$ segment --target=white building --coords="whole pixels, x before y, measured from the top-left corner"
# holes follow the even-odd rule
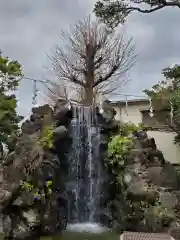
[[[166,160],[174,164],[180,164],[180,146],[175,144],[174,142],[174,138],[177,134],[168,128],[167,129],[166,118],[171,116],[168,111],[156,111],[154,115],[155,116],[151,118],[149,115],[150,104],[148,99],[137,99],[135,100],[121,101],[115,102],[111,102],[111,104],[116,111],[117,112],[116,117],[115,115],[117,121],[118,120],[122,122],[131,122],[135,124],[143,123],[152,127],[153,129],[152,131],[148,131],[149,136],[154,138],[158,147],[163,153]]]

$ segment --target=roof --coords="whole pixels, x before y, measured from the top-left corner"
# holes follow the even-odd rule
[[[174,239],[169,235],[164,233],[151,233],[135,232],[124,232],[122,235],[122,240],[170,240]]]
[[[144,99],[132,99],[125,101],[127,100],[112,101],[110,101],[110,104],[113,105],[123,105],[127,103],[129,104],[127,105],[134,105],[138,103],[138,104],[149,103],[149,100],[146,98],[142,98]]]

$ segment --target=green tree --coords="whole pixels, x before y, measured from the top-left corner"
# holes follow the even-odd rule
[[[156,110],[158,104],[160,104],[161,108],[165,108],[170,110],[172,115],[172,120],[170,123],[167,119],[167,124],[178,134],[175,140],[179,142],[180,138],[180,65],[174,65],[174,66],[170,68],[170,67],[163,69],[162,73],[164,77],[164,80],[159,82],[159,83],[154,85],[151,90],[144,90],[144,91],[152,100],[153,106]]]
[[[133,12],[138,12],[146,14],[154,12],[166,7],[175,7],[180,8],[180,1],[178,0],[148,0],[140,0],[142,1],[137,0],[133,0],[129,1],[125,0],[100,0],[95,4],[94,11],[95,13],[98,18],[103,22],[114,28],[115,27],[120,23],[124,23],[128,15],[129,15]]]
[[[0,54],[0,137],[1,153],[3,153],[2,143],[6,144],[8,146],[9,150],[12,150],[13,146],[13,142],[14,136],[18,133],[19,129],[19,128],[18,124],[21,119],[22,121],[22,117],[18,116],[16,112],[17,102],[16,96],[15,96],[14,92],[17,88],[21,77],[22,77],[22,71],[20,63],[17,61],[12,61],[7,57],[3,57],[1,53]]]

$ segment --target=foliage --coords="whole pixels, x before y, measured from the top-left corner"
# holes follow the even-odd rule
[[[163,206],[160,203],[158,204],[157,205],[153,207],[153,211],[157,222],[158,221],[159,221],[165,224],[168,222],[165,222],[173,219],[174,219],[174,216],[172,212],[167,209],[167,208]]]
[[[7,57],[3,57],[0,52],[0,79],[1,77],[0,90],[2,92],[6,92],[10,90],[16,90],[18,86],[19,82],[19,77],[23,76],[22,75],[22,71],[20,63],[17,61],[10,61]]]
[[[116,177],[117,183],[121,185],[123,184],[123,180],[122,171],[124,169],[124,165],[126,161],[131,149],[133,145],[133,141],[132,138],[119,135],[117,135],[112,137],[108,145],[108,155],[107,164],[111,170],[113,175],[117,176]]]
[[[121,125],[121,127],[120,131],[121,135],[125,136],[129,136],[127,135],[137,131],[144,130],[146,127],[141,123],[137,125],[131,122],[127,122],[129,123],[125,123]]]
[[[147,90],[146,88],[143,92],[147,94],[150,97],[154,99],[159,99],[168,100],[169,98],[169,94],[171,90],[170,86],[168,86],[166,81],[163,81],[159,82],[160,83],[154,85],[153,87],[152,85],[152,90]]]
[[[12,143],[13,143],[12,139],[18,132],[19,128],[18,124],[22,119],[22,117],[17,115],[16,111],[17,103],[16,96],[11,92],[17,89],[20,79],[22,76],[22,72],[21,65],[16,61],[10,61],[7,57],[3,57],[0,53],[0,142],[11,146],[12,149]]]
[[[131,137],[132,133],[146,129],[146,127],[142,124],[137,125],[131,122],[129,122],[121,125],[120,134],[115,136],[111,137],[109,142],[108,145],[108,157],[106,161],[106,163],[114,176],[115,176],[118,184],[122,185],[123,183],[123,178],[122,171],[124,170],[124,166],[131,150],[133,146],[133,138]]]
[[[43,147],[51,149],[53,146],[53,126],[45,126],[43,130],[42,135],[40,141],[43,146]]]
[[[130,1],[124,0],[100,0],[95,4],[94,11],[95,13],[98,18],[112,28],[116,27],[119,24],[123,24],[125,21],[128,15],[129,15],[133,12],[137,11],[141,13],[151,13],[160,9],[167,7],[176,7],[180,8],[180,3],[179,1],[171,0],[167,1],[157,0],[149,1],[151,0],[141,0],[143,1],[135,0]]]
[[[161,81],[154,85],[151,90],[145,89],[143,92],[153,99],[160,99],[166,101],[173,101],[174,106],[177,105],[176,103],[179,92],[180,74],[180,66],[176,65],[174,67],[170,68],[166,68],[162,70],[162,73],[164,77],[164,80]]]
[[[167,122],[172,129],[179,135],[180,135],[180,67],[179,65],[175,65],[175,66],[171,68],[167,68],[163,69],[162,73],[165,79],[157,84],[153,86],[151,90],[144,90],[145,93],[152,99],[152,103],[157,101],[161,102],[161,104],[163,108],[167,108],[173,110],[173,123],[171,123]],[[178,135],[175,139],[176,142],[180,139]]]
[[[29,180],[27,176],[27,179],[25,181],[21,181],[21,189],[22,191],[26,191],[27,193],[30,192],[34,195],[33,196],[34,201],[40,200],[38,201],[43,201],[49,198],[52,194],[52,187],[53,183],[52,180],[50,180],[46,181],[43,187],[41,188],[39,188],[35,183],[34,185],[33,181]]]

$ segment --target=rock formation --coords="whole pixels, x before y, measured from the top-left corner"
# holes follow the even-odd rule
[[[68,200],[65,182],[67,177],[68,167],[67,155],[72,142],[69,132],[69,126],[72,119],[72,106],[59,100],[53,110],[47,105],[32,109],[32,114],[28,120],[22,124],[22,132],[16,139],[17,142],[15,151],[10,153],[7,160],[0,169],[0,207],[4,217],[4,230],[7,239],[39,239],[40,235],[51,235],[58,234],[61,230],[66,228],[67,220],[67,210]],[[103,181],[104,189],[109,190],[109,196],[103,196],[100,208],[100,220],[102,224],[114,227],[120,231],[165,232],[174,233],[179,226],[180,221],[179,217],[180,207],[180,179],[174,167],[169,163],[165,162],[163,155],[157,148],[153,138],[149,139],[145,131],[135,131],[131,137],[133,144],[121,172],[123,182],[120,187],[116,185],[110,186],[107,181]],[[101,128],[101,136],[99,161],[103,162],[107,157],[108,144],[109,138],[119,130],[118,124],[114,119],[115,111],[109,107],[107,102],[96,109],[97,118]],[[113,180],[113,174],[109,174],[109,177],[105,180]],[[111,208],[112,215],[108,212]]]
[[[67,140],[67,125],[71,115],[71,109],[67,107],[63,103],[63,107],[58,103],[54,111],[47,105],[32,109],[32,114],[28,120],[22,124],[22,132],[17,140],[15,151],[11,153],[1,170],[2,177],[0,185],[0,192],[1,196],[0,200],[0,204],[4,217],[4,230],[6,239],[39,239],[39,236],[49,234],[49,235],[66,227],[66,216],[67,200],[64,194],[64,188],[62,179],[63,175],[60,170],[61,161],[58,157],[59,153],[63,154],[67,149],[61,145]]]
[[[67,157],[72,141],[70,137],[69,126],[72,119],[72,106],[59,100],[53,110],[47,105],[32,109],[32,114],[28,120],[22,124],[22,132],[16,139],[17,142],[15,151],[10,153],[6,162],[0,169],[0,207],[4,217],[4,231],[7,239],[38,239],[42,235],[53,235],[58,234],[61,230],[66,228],[67,220],[68,200],[65,182],[67,178],[68,168],[68,164]],[[121,173],[123,181],[121,186],[113,185],[110,186],[108,182],[103,180],[104,189],[109,190],[109,196],[102,196],[99,209],[101,223],[107,226],[111,226],[121,231],[166,232],[172,233],[179,227],[180,205],[180,179],[174,167],[169,163],[165,162],[163,155],[157,148],[153,138],[149,139],[145,131],[135,131],[131,137],[133,145],[125,162]],[[108,154],[108,141],[111,136],[119,131],[119,124],[114,120],[115,111],[109,107],[107,102],[96,109],[97,118],[101,128],[100,154],[99,159],[103,164]],[[106,180],[113,183],[113,174],[109,174],[109,176]],[[112,216],[108,210],[111,209]]]
[[[149,139],[145,131],[138,131],[133,134],[133,147],[130,152],[128,159],[125,163],[124,169],[122,173],[124,181],[120,192],[115,197],[113,201],[114,213],[114,224],[120,232],[125,230],[129,231],[150,232],[167,232],[172,233],[174,229],[179,228],[180,218],[179,206],[180,200],[180,179],[173,165],[165,161],[161,152],[157,148],[153,138]]]
[[[3,222],[5,235],[5,239],[38,239],[42,235],[51,235],[58,234],[61,230],[66,228],[67,220],[67,207],[68,201],[65,186],[65,179],[68,171],[67,158],[67,154],[72,141],[69,135],[69,124],[72,118],[72,107],[68,104],[59,100],[53,109],[46,105],[32,109],[32,113],[29,120],[25,121],[21,126],[22,131],[16,140],[17,144],[15,150],[9,154],[7,159],[0,169],[0,208],[3,215]],[[114,121],[114,111],[105,108],[102,115],[97,108],[97,115],[101,123],[103,139],[101,144],[102,160],[107,153],[107,136],[117,128],[117,122]]]

